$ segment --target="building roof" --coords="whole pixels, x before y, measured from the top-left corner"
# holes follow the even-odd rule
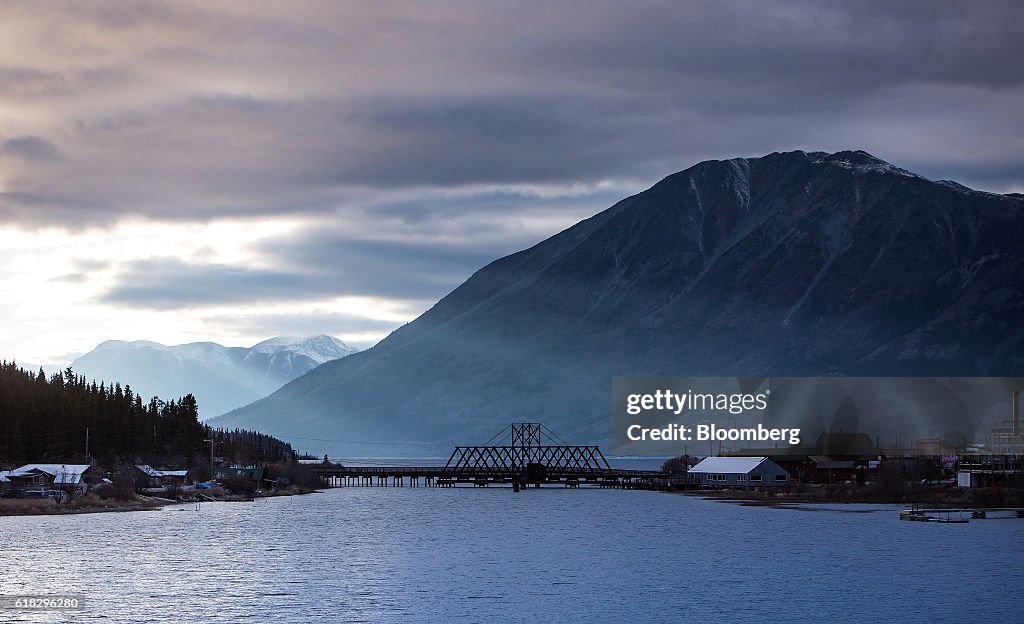
[[[136,465],[136,468],[148,476],[153,478],[168,477],[187,477],[187,470],[159,470],[145,464],[141,465]]]
[[[746,474],[768,459],[765,457],[707,457],[696,465],[689,472],[706,473]]]
[[[137,469],[148,476],[153,477],[158,477],[162,476],[161,471],[157,470],[146,464],[136,465]]]
[[[55,484],[71,485],[81,483],[83,473],[89,469],[91,465],[57,464],[28,464],[13,470],[7,472],[7,477],[22,477],[41,472],[51,476]]]

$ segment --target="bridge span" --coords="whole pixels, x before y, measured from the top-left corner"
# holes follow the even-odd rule
[[[679,477],[656,471],[612,469],[598,447],[567,444],[540,423],[515,423],[505,428],[482,446],[457,446],[444,466],[351,466],[329,463],[313,465],[325,485],[332,487],[403,487],[510,486],[516,491],[527,487],[558,486],[570,488],[587,487],[629,489],[667,489],[682,481]],[[495,440],[507,435],[511,439],[509,444],[494,444]]]

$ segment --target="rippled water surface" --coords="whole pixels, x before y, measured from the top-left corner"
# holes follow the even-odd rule
[[[204,503],[144,512],[0,518],[0,594],[81,594],[87,608],[73,613],[0,612],[0,621],[207,622],[759,622],[886,621],[924,622],[1019,622],[1024,611],[1024,520],[991,520],[952,525],[899,522],[896,507],[849,507],[811,511],[738,506],[678,495],[633,491],[543,489],[517,493],[507,489],[343,488],[307,496],[275,498],[251,503]]]

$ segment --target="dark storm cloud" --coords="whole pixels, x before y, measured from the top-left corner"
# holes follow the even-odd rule
[[[923,2],[814,3],[794,2],[587,2],[551,3],[306,3],[287,6],[216,3],[99,3],[5,8],[6,17],[40,46],[0,69],[0,104],[32,106],[33,136],[59,148],[63,158],[5,170],[0,218],[22,222],[97,222],[129,215],[180,219],[323,210],[355,188],[385,193],[398,187],[514,183],[591,182],[614,176],[652,181],[702,159],[751,155],[792,148],[826,149],[861,148],[890,157],[903,167],[953,179],[963,172],[996,189],[1023,183],[1013,166],[978,174],[974,156],[982,152],[988,164],[1021,152],[1024,88],[1023,4],[1012,2],[945,3]],[[914,145],[867,131],[897,121],[920,140]],[[896,99],[918,117],[878,105]],[[951,132],[950,119],[974,132]]]

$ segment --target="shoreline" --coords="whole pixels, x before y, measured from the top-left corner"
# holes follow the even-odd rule
[[[677,490],[672,493],[698,497],[713,501],[738,503],[744,506],[772,506],[782,508],[790,508],[795,505],[827,504],[834,505],[856,504],[940,506],[944,508],[976,509],[1009,508],[1024,508],[1024,491],[999,488],[979,488],[966,491],[946,491],[940,490],[887,495],[873,492],[858,492],[854,490],[841,490],[829,493],[817,491],[803,492],[759,492],[751,490]]]
[[[139,499],[128,501],[105,501],[101,503],[91,502],[81,505],[73,503],[65,504],[58,504],[53,501],[45,499],[34,500],[30,499],[12,499],[0,501],[0,517],[32,516],[45,515],[67,515],[97,513],[144,511],[159,509],[171,503]]]
[[[59,504],[51,499],[0,499],[0,517],[59,515],[148,511],[160,510],[166,506],[192,503],[235,502],[250,502],[258,498],[269,498],[283,496],[294,496],[318,493],[317,489],[305,491],[297,491],[274,493],[258,497],[246,497],[238,495],[227,495],[221,498],[194,500],[176,500],[140,495],[136,495],[135,499],[127,501],[116,501],[112,499],[88,499],[84,498],[64,504]]]

